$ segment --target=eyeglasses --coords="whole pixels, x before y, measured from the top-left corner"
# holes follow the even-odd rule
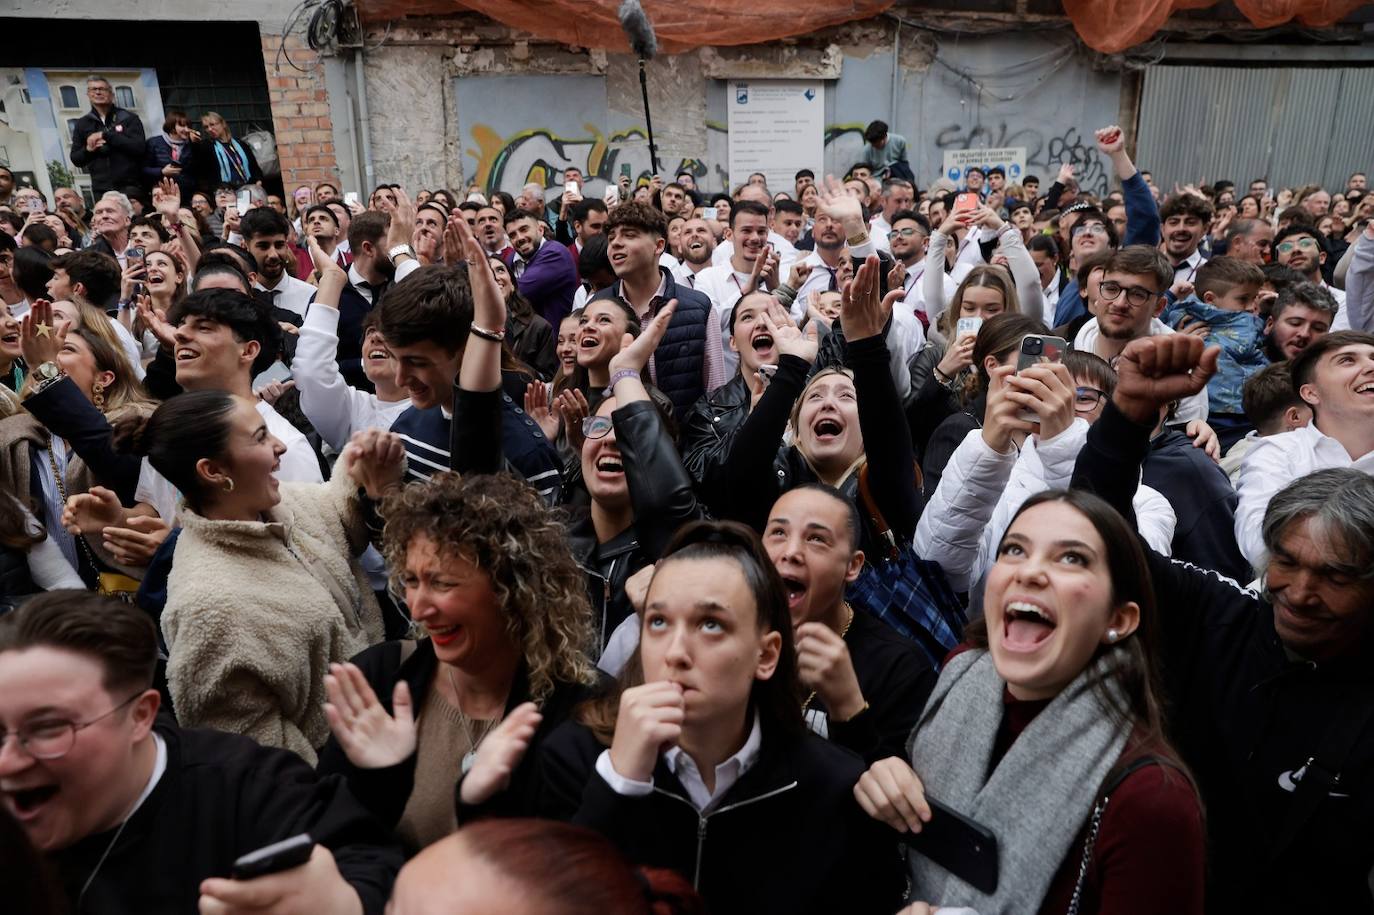
[[[46,720],[23,726],[13,733],[21,750],[34,759],[47,760],[59,759],[69,753],[74,745],[77,733],[103,720],[136,700],[145,691],[141,690],[110,710],[84,723],[77,723],[66,720]],[[0,732],[0,748],[10,738],[8,733]]]
[[[892,230],[890,234],[904,238],[908,238],[917,235],[919,230],[914,227],[907,227],[909,228],[897,229]]]
[[[1106,227],[1099,223],[1090,223],[1075,226],[1071,232],[1071,238],[1077,238],[1080,234],[1085,234],[1106,236],[1107,232]]]
[[[612,431],[613,423],[610,417],[595,415],[586,417],[582,421],[582,435],[588,439],[599,439],[604,437]]]
[[[1107,396],[1106,392],[1092,387],[1075,387],[1074,412],[1081,414],[1091,413]]]
[[[1316,240],[1310,237],[1301,237],[1292,241],[1285,241],[1277,246],[1276,250],[1280,253],[1289,253],[1300,247],[1307,250],[1314,250],[1318,248],[1318,244]]]
[[[1143,287],[1136,286],[1126,287],[1114,281],[1103,281],[1099,287],[1101,299],[1105,301],[1114,301],[1125,291],[1129,304],[1136,306],[1142,306],[1158,297],[1159,293]]]

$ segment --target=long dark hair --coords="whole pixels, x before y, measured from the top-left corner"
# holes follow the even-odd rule
[[[1150,569],[1137,533],[1108,502],[1085,490],[1048,490],[1029,497],[1016,513],[1007,529],[1027,510],[1051,502],[1061,502],[1076,510],[1092,525],[1105,544],[1107,569],[1111,580],[1113,607],[1132,601],[1140,607],[1138,628],[1129,636],[1113,644],[1100,644],[1089,663],[1113,654],[1117,662],[1110,674],[1093,684],[1116,723],[1141,733],[1140,743],[1169,748],[1160,672],[1158,667],[1160,628]],[[965,641],[977,649],[988,648],[987,618],[980,617],[970,622],[964,633]],[[1167,760],[1179,770],[1188,772],[1171,748]],[[1120,695],[1104,688],[1108,676],[1120,687]]]
[[[567,375],[561,375],[561,366],[554,379],[552,393],[556,395],[564,390],[577,389],[590,399],[593,395],[590,386],[589,374],[586,367],[576,363],[573,371]],[[642,326],[639,318],[635,311],[621,299],[613,297],[588,302],[581,312],[576,313],[579,317],[594,304],[608,303],[618,307],[626,317],[626,331],[636,338],[642,333]],[[554,328],[555,336],[559,328]]]
[[[799,679],[791,617],[783,584],[757,534],[747,526],[736,522],[703,520],[688,523],[679,528],[665,549],[655,575],[669,562],[722,558],[732,560],[739,566],[756,604],[757,629],[764,632],[777,631],[782,639],[777,666],[771,678],[753,683],[751,703],[770,739],[798,736],[806,730],[801,710],[803,695]],[[613,736],[620,691],[644,683],[640,652],[637,647],[620,678],[617,690],[584,706],[578,713],[578,719],[593,730],[602,741],[609,744]]]
[[[1022,337],[1028,334],[1048,334],[1049,330],[1040,319],[1019,313],[1005,312],[985,321],[978,331],[972,354],[972,372],[963,394],[966,403],[989,391],[990,377],[983,361],[990,355],[1000,363],[1012,352],[1019,348]]]
[[[201,458],[219,458],[226,452],[231,425],[230,417],[236,405],[235,397],[223,390],[206,390],[182,393],[164,402],[150,416],[124,424],[117,433],[116,446],[122,450],[147,457],[152,466],[181,492],[187,504],[198,513],[202,512],[205,486],[198,476],[196,465]]]

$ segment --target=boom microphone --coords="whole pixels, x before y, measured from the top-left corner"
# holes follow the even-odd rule
[[[634,52],[641,60],[653,59],[657,51],[657,41],[653,27],[639,0],[623,0],[618,10],[618,18]]]

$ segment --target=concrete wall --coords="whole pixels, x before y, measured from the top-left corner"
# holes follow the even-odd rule
[[[1118,121],[1122,74],[1098,69],[1070,36],[1051,32],[936,40],[925,33],[877,21],[831,30],[806,46],[707,50],[653,60],[649,65],[649,88],[661,169],[692,168],[703,188],[722,189],[727,179],[725,95],[729,78],[812,78],[826,80],[826,169],[840,173],[857,159],[864,124],[881,117],[909,139],[913,167],[922,185],[939,177],[944,149],[1024,145],[1029,169],[1050,180],[1062,161],[1076,162],[1085,187],[1103,192],[1110,172],[1095,152],[1091,130]],[[454,186],[473,181],[516,194],[528,180],[544,182],[551,200],[561,192],[561,169],[575,164],[591,178],[591,192],[598,193],[628,163],[635,177],[650,171],[637,64],[632,58],[505,41],[464,46],[461,25],[430,33],[450,36],[459,46],[433,41],[404,45],[415,36],[403,34],[366,56],[373,159],[378,175],[413,187]],[[894,88],[894,50],[899,64]]]

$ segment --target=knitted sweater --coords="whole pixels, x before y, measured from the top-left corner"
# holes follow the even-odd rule
[[[248,736],[265,745],[291,749],[311,764],[330,733],[322,709],[326,696],[323,681],[330,662],[342,662],[384,638],[379,606],[356,557],[368,545],[367,533],[352,480],[341,470],[326,484],[286,483],[281,485],[281,500],[264,521],[211,521],[182,504],[182,528],[168,582],[168,601],[161,622],[169,654],[168,683],[178,721],[185,727],[208,727]]]

